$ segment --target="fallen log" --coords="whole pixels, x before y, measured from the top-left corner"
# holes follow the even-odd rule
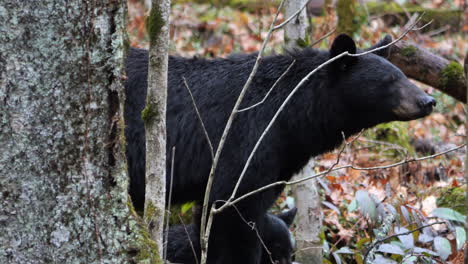
[[[464,75],[464,70],[462,65],[454,61],[450,61],[440,56],[434,54],[426,49],[404,41],[400,41],[394,44],[390,50],[389,60],[395,65],[401,69],[408,77],[429,85],[449,95],[462,102],[467,103],[467,94],[466,79]]]

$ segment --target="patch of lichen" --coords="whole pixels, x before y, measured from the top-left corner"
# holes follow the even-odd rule
[[[409,45],[401,49],[401,54],[406,57],[411,57],[415,55],[417,51],[417,48],[416,47],[412,45]]]
[[[150,42],[154,43],[154,42],[160,33],[163,26],[164,26],[165,22],[162,16],[161,10],[160,9],[158,5],[153,5],[152,7],[149,15],[146,22],[147,31],[149,36]]]
[[[158,246],[154,240],[152,240],[147,226],[143,220],[136,211],[132,203],[130,197],[127,202],[127,206],[129,210],[131,215],[136,223],[135,230],[137,237],[135,244],[131,246],[136,250],[136,254],[133,258],[135,263],[164,264],[159,254],[159,250]]]
[[[146,123],[144,124],[148,124],[155,121],[156,120],[158,116],[158,112],[157,110],[158,108],[156,104],[149,102],[147,102],[145,108],[142,110],[141,115],[142,120]]]
[[[436,201],[437,206],[440,207],[450,208],[464,215],[468,214],[468,209],[466,206],[466,188],[460,187],[446,187],[441,190],[440,196]]]
[[[440,83],[442,88],[446,88],[457,85],[459,83],[463,83],[464,81],[464,74],[463,67],[459,64],[456,62],[452,61],[441,71],[440,76]]]
[[[337,33],[345,33],[351,36],[355,36],[359,34],[361,27],[367,20],[366,14],[362,8],[359,4],[357,0],[338,0],[336,7],[336,10],[338,18]]]

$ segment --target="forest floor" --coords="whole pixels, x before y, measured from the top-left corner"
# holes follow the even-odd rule
[[[466,189],[465,170],[466,148],[440,156],[389,168],[362,171],[349,168],[333,172],[319,179],[323,195],[324,227],[324,245],[327,261],[334,263],[342,261],[359,264],[366,246],[375,238],[372,230],[380,226],[383,209],[394,211],[398,217],[392,233],[415,229],[424,224],[442,220],[447,222],[426,228],[409,236],[400,236],[386,242],[389,246],[380,248],[381,256],[391,263],[411,263],[425,259],[438,263],[463,263],[466,235],[462,227],[467,213],[465,194]],[[381,125],[365,132],[341,153],[339,163],[336,167],[349,164],[360,167],[388,166],[403,160],[435,154],[451,149],[466,142],[466,106],[452,98],[424,84],[416,84],[437,99],[437,106],[433,114],[425,118],[405,123],[397,122]],[[216,7],[204,4],[173,4],[171,16],[171,53],[185,56],[222,57],[232,53],[246,53],[258,51],[276,11],[274,7],[266,6],[253,12],[240,11],[229,7]],[[468,48],[467,34],[468,26],[465,22],[457,33],[445,28],[423,32],[417,31],[410,32],[405,38],[439,55],[462,63]],[[356,42],[359,47],[369,47],[387,34],[397,37],[403,32],[403,25],[388,26],[378,17],[373,17],[362,27]],[[132,46],[147,48],[148,44],[145,28],[145,8],[140,2],[131,0],[129,4],[129,15],[128,30]],[[334,29],[337,20],[334,12],[329,10],[326,15],[312,18],[312,40],[318,39]],[[315,172],[325,171],[336,162],[339,152],[335,151],[316,158]],[[281,52],[284,41],[282,30],[273,33],[266,52]],[[425,1],[425,6],[431,8],[460,8],[461,1],[435,1]],[[294,205],[293,199],[287,190],[278,200],[275,210],[280,210]],[[332,36],[318,43],[315,47],[326,49],[331,44]],[[279,21],[285,20],[280,14]]]

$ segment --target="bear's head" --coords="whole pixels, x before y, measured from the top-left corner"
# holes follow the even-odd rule
[[[431,113],[436,101],[412,83],[408,79],[400,70],[386,59],[389,53],[390,47],[357,57],[351,56],[345,56],[329,64],[329,76],[331,87],[342,99],[345,108],[356,120],[352,121],[360,122],[360,126],[364,128],[373,126],[379,123],[393,121],[407,121],[423,117]],[[329,51],[329,57],[332,58],[346,51],[352,54],[363,52],[357,49],[355,43],[349,36],[342,34],[335,39]],[[372,48],[382,47],[392,42],[391,36],[387,36]]]
[[[265,229],[266,231],[263,238],[263,241],[270,253],[263,251],[262,264],[267,263],[273,263],[271,261],[278,264],[291,264],[294,248],[294,240],[291,233],[290,234],[289,228],[293,222],[297,212],[297,208],[294,208],[287,211],[275,216],[276,215],[267,214],[266,217]]]

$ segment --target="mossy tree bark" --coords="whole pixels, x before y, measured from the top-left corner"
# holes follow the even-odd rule
[[[352,37],[357,37],[361,29],[361,25],[367,21],[367,18],[365,12],[359,4],[358,0],[338,0],[336,4],[336,11],[338,18],[337,33],[343,33],[347,34]]]
[[[2,150],[0,154],[0,263],[130,263],[140,251],[142,243],[137,232],[139,225],[134,219],[129,207],[127,190],[128,182],[125,163],[122,113],[123,107],[123,68],[126,1],[77,1],[66,3],[51,0],[37,1],[4,0],[0,4],[0,144]]]
[[[317,264],[322,263],[322,247],[320,239],[320,235],[322,224],[323,216],[321,208],[321,200],[318,190],[317,181],[315,179],[303,182],[293,186],[292,190],[295,200],[295,204],[298,209],[296,220],[296,238],[297,246],[295,258],[299,263],[304,263]],[[308,30],[310,26],[308,22],[306,11],[304,9],[296,19],[291,20],[285,27],[285,34],[286,46],[290,48],[296,48],[309,46],[309,34]],[[295,13],[308,0],[288,0],[285,5],[285,17],[288,17]],[[293,179],[301,179],[313,173],[314,160],[312,158],[301,172],[294,176]]]
[[[405,73],[405,75],[409,77],[429,85],[449,95],[462,102],[467,103],[467,96],[466,79],[463,70],[463,66],[453,61],[452,62],[440,56],[434,54],[423,48],[401,40],[391,47],[390,55],[388,59]]]
[[[150,40],[148,79],[148,89],[145,108],[142,113],[142,117],[145,123],[146,137],[146,185],[145,210],[144,214],[152,239],[159,245],[163,245],[163,235],[166,189],[166,112],[167,90],[168,55],[169,39],[169,24],[170,0],[153,0],[149,18],[148,16],[147,27]],[[159,247],[159,252],[162,257],[162,247]]]

